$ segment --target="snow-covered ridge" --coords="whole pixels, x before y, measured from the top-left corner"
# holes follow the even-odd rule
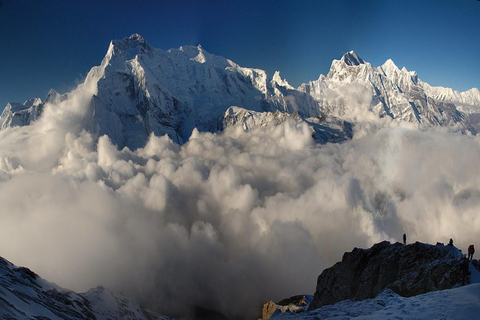
[[[139,304],[132,300],[124,297],[115,296],[103,287],[94,288],[85,293],[77,293],[60,287],[43,279],[26,267],[18,267],[0,257],[0,318],[23,320],[40,318],[53,320],[68,319],[99,319],[150,320],[154,319],[163,320],[168,320],[169,318],[142,308]]]
[[[20,126],[27,125],[36,120],[40,116],[43,103],[41,99],[37,98],[33,98],[26,101],[22,104],[18,103],[8,103],[5,107],[0,118],[0,127],[2,130],[13,126]]]

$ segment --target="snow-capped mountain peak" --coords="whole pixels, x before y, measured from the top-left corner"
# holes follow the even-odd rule
[[[337,81],[344,81],[348,82],[355,81],[359,77],[366,78],[371,71],[372,67],[370,63],[366,62],[361,58],[360,58],[356,52],[352,50],[352,51],[345,53],[340,60],[335,60],[333,61],[327,77],[329,79]]]
[[[288,89],[294,89],[294,87],[289,84],[287,80],[282,78],[280,74],[280,71],[275,71],[275,72],[272,78],[272,85],[276,84],[280,86],[284,87]]]
[[[139,55],[143,53],[152,51],[153,49],[145,40],[143,37],[138,34],[134,34],[130,36],[121,40],[111,40],[109,47],[100,67],[103,70],[108,64],[114,64],[116,68],[121,68],[124,61],[135,59]]]
[[[473,95],[478,96],[480,97],[480,90],[477,88],[472,88],[466,91],[465,92],[465,93]]]
[[[218,68],[223,69],[230,67],[238,68],[239,66],[224,57],[209,53],[201,44],[194,46],[192,45],[182,46],[177,49],[170,49],[165,53],[175,56],[175,59],[186,59],[198,64],[204,64],[204,67],[214,67]],[[160,49],[156,51],[161,51]]]
[[[384,71],[387,76],[392,74],[394,72],[399,72],[400,70],[396,65],[392,59],[388,59],[380,68]]]
[[[215,132],[221,129],[223,114],[231,105],[238,105],[254,111],[279,111],[291,113],[296,112],[306,117],[316,116],[321,112],[316,101],[304,93],[298,92],[277,74],[272,82],[264,70],[242,67],[223,57],[208,53],[201,45],[182,47],[165,51],[151,47],[141,36],[135,34],[125,39],[112,41],[107,53],[100,66],[92,68],[86,78],[85,85],[94,96],[86,118],[90,118],[94,122],[88,126],[100,135],[107,134],[118,147],[128,146],[132,149],[143,146],[152,131],[157,135],[168,134],[175,142],[180,143],[187,141],[194,128],[203,131]]]
[[[199,44],[200,45],[194,46],[181,46],[178,50],[184,53],[187,57],[187,58],[191,60],[199,63],[203,63],[210,62],[215,59],[213,55],[208,52]]]
[[[150,47],[149,45],[144,38],[140,35],[136,33],[128,37],[121,40],[112,40],[111,43],[117,50],[120,50],[125,51],[140,47],[145,49],[146,48]]]
[[[207,55],[210,55],[204,50],[200,44],[197,47],[198,51],[198,55],[194,58],[192,59],[195,61],[201,63],[205,63],[207,60]]]
[[[343,56],[341,60],[345,65],[352,66],[357,66],[365,63],[357,54],[355,51],[352,50],[343,55]]]
[[[376,69],[385,76],[396,84],[403,88],[418,84],[418,77],[416,71],[408,71],[405,66],[401,68],[403,69],[399,69],[392,59],[388,59],[383,65]]]
[[[29,108],[30,107],[38,107],[42,102],[43,101],[39,98],[32,98],[24,102],[25,107]]]

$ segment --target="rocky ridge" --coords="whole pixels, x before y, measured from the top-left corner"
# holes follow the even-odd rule
[[[389,289],[402,296],[408,297],[432,291],[450,288],[461,281],[462,274],[459,261],[462,256],[460,251],[454,247],[440,245],[434,246],[418,242],[405,246],[399,243],[391,244],[385,241],[374,245],[371,249],[360,249],[356,248],[352,251],[344,254],[342,261],[323,271],[318,278],[314,298],[309,308],[310,310],[347,299],[362,300],[374,297],[384,290]]]

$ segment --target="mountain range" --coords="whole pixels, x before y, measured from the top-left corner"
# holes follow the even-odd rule
[[[368,115],[374,115],[379,118],[389,117],[394,121],[406,121],[422,126],[444,126],[475,134],[480,131],[480,91],[475,88],[465,92],[459,92],[448,88],[434,87],[420,80],[416,73],[405,68],[399,69],[391,59],[381,66],[375,67],[361,58],[353,51],[348,52],[339,60],[334,60],[327,75],[294,88],[276,72],[270,78],[264,70],[242,67],[230,60],[207,52],[202,46],[184,46],[166,51],[151,47],[138,33],[124,39],[112,41],[101,64],[92,68],[79,88],[87,92],[88,99],[84,104],[83,127],[98,136],[106,134],[119,148],[128,147],[133,150],[144,145],[149,135],[153,133],[158,136],[167,134],[174,142],[181,144],[187,141],[195,127],[200,131],[217,132],[229,126],[241,126],[245,130],[291,119],[308,122],[317,143],[341,142],[352,137],[354,125]],[[23,103],[8,103],[0,117],[0,128],[27,125],[41,116],[45,108],[55,108],[59,103],[73,99],[75,90],[64,95],[51,90],[44,101],[36,97]]]

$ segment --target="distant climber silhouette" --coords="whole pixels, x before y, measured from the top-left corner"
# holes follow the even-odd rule
[[[403,237],[403,244],[406,245],[406,235],[404,232]]]
[[[453,246],[453,240],[451,237],[448,244],[449,246]]]
[[[474,246],[472,243],[468,248],[468,260],[472,260],[473,258],[473,256],[475,252]]]

